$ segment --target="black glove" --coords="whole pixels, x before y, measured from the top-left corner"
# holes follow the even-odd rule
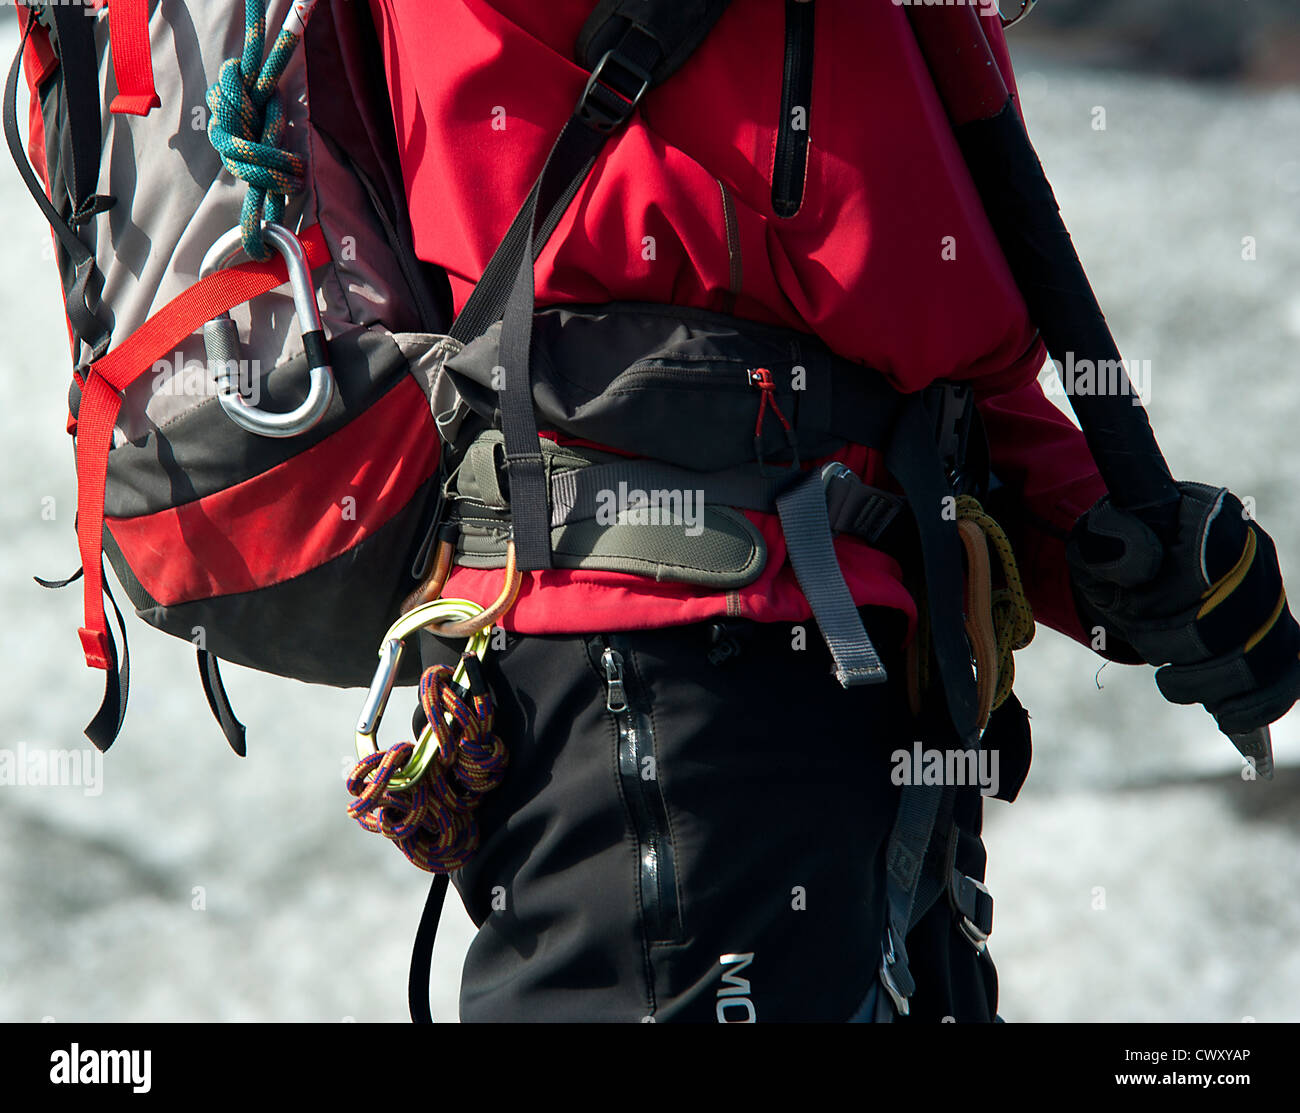
[[[1067,557],[1082,617],[1088,626],[1100,625],[1111,638],[1123,639],[1139,659],[1160,667],[1155,676],[1161,693],[1173,703],[1205,705],[1226,734],[1244,733],[1278,720],[1300,697],[1300,630],[1287,605],[1274,543],[1228,490],[1195,483],[1179,483],[1182,496],[1176,540],[1166,548],[1148,527],[1103,497],[1076,524],[1067,544]],[[1124,660],[1123,646],[1111,646],[1108,655]]]

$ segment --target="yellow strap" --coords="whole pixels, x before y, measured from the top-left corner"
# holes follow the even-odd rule
[[[1197,619],[1203,618],[1214,610],[1240,586],[1253,562],[1256,551],[1256,536],[1253,529],[1248,529],[1246,542],[1242,555],[1232,570],[1217,583],[1207,590],[1204,596],[1206,601],[1198,612]]]
[[[1245,644],[1243,652],[1248,653],[1261,641],[1277,622],[1286,604],[1286,593],[1283,589],[1276,605],[1267,621],[1257,630]]]

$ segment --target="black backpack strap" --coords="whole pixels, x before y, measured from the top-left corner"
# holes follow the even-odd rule
[[[80,5],[46,4],[45,9],[53,25],[54,45],[59,57],[61,76],[67,105],[68,125],[63,134],[64,157],[69,168],[68,187],[72,208],[71,223],[75,226],[94,214],[90,211],[105,200],[96,196],[102,153],[101,107],[95,39],[95,23]]]
[[[601,0],[582,29],[575,52],[577,60],[588,70],[594,70],[606,53],[616,48],[626,33],[634,28],[655,41],[660,47],[661,59],[650,68],[652,86],[660,84],[679,69],[706,37],[728,6],[729,0],[689,0],[664,3],[657,0]]]
[[[448,874],[438,874],[433,878],[420,921],[412,953],[408,979],[408,1005],[412,1021],[416,1024],[433,1022],[429,995],[432,955],[438,927],[449,885]]]
[[[101,149],[99,102],[92,24],[79,6],[48,7],[58,25],[67,27],[63,38],[59,40],[60,49],[79,59],[85,54],[89,34],[89,73],[73,66],[60,55],[60,65],[68,106],[68,159],[72,172],[70,187],[72,214],[67,220],[50,200],[30,164],[22,143],[17,114],[17,93],[27,41],[36,20],[30,17],[7,78],[3,106],[3,123],[8,148],[27,188],[53,230],[71,265],[64,273],[65,305],[68,319],[76,337],[90,348],[92,361],[107,351],[111,332],[89,306],[90,286],[98,273],[94,256],[73,228],[110,205],[112,200],[95,195]]]
[[[106,626],[108,659],[105,683],[105,693],[100,707],[84,733],[100,752],[105,752],[116,739],[124,722],[129,694],[130,669],[128,640],[124,618],[105,577],[103,581],[103,591],[113,610],[122,639],[122,653],[120,663],[111,628]]]
[[[533,268],[536,255],[554,230],[609,138],[627,122],[650,87],[674,72],[704,38],[725,9],[729,0],[640,0],[636,3],[602,3],[584,28],[579,42],[586,55],[607,43],[572,114],[555,143],[537,181],[449,333],[456,339],[468,343],[501,318],[500,356],[503,372],[499,397],[509,473],[517,559],[520,570],[551,568],[547,482],[532,402],[530,364],[535,291]]]
[[[228,743],[237,756],[246,757],[246,728],[235,715],[219,671],[219,658],[205,649],[198,649],[197,660],[202,686],[211,711],[221,728]]]

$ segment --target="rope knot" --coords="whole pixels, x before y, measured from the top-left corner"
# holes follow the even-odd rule
[[[265,260],[273,254],[260,233],[263,221],[281,222],[288,197],[303,191],[307,169],[303,157],[282,148],[287,119],[276,87],[301,36],[282,29],[264,63],[262,57],[266,27],[264,0],[246,0],[246,30],[242,58],[225,60],[206,98],[210,114],[208,136],[228,172],[249,184],[241,214],[244,250],[252,259]]]

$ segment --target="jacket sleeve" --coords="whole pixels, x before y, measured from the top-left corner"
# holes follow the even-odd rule
[[[1065,540],[1075,521],[1107,491],[1080,431],[1046,396],[1036,379],[1017,388],[983,398],[978,404],[989,440],[992,471],[1003,487],[989,507],[1009,534],[1036,619],[1086,645],[1092,641],[1091,631],[1084,628],[1074,604],[1065,555]]]

